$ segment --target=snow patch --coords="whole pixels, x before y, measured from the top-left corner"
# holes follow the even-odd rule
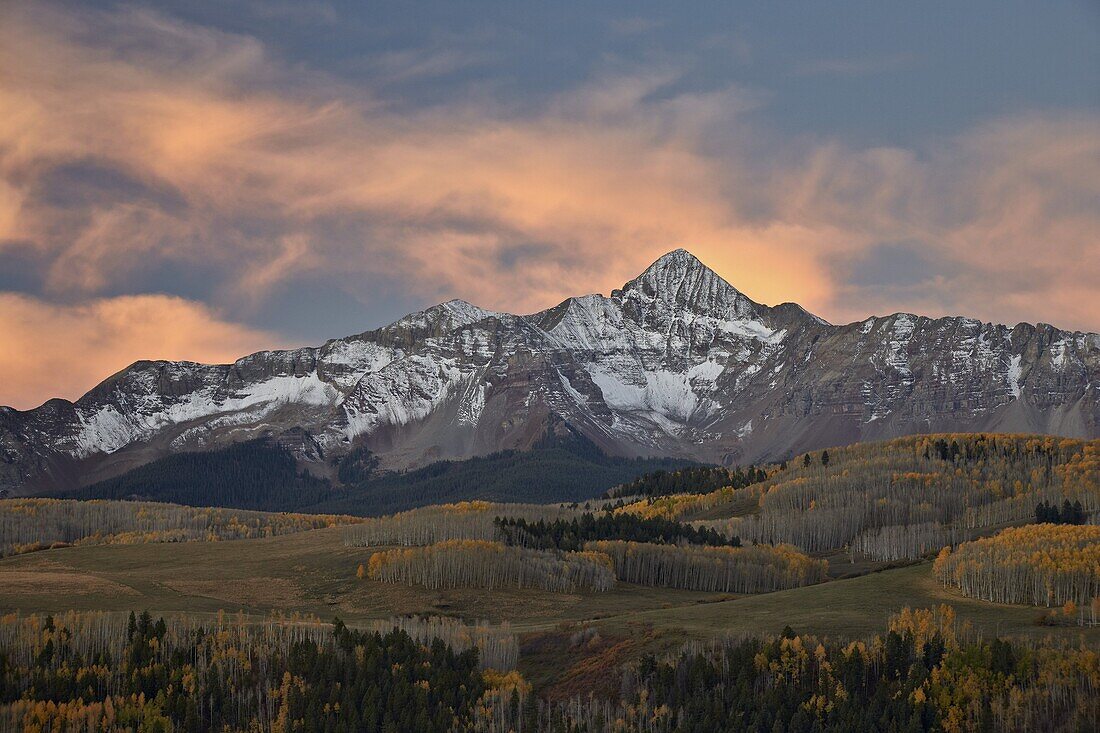
[[[1006,377],[1009,388],[1014,398],[1019,399],[1021,395],[1020,379],[1022,372],[1022,355],[1013,355],[1006,371]]]
[[[345,435],[350,439],[362,434],[369,434],[383,424],[406,425],[427,417],[434,409],[448,398],[463,377],[463,373],[454,359],[425,354],[412,356],[393,362],[371,379],[360,382],[355,391],[344,400],[343,406],[346,419]]]
[[[567,378],[559,371],[558,376],[565,391],[578,406],[584,406],[588,401],[584,395],[574,388]]]
[[[617,376],[595,367],[590,367],[589,372],[593,381],[603,393],[605,403],[614,410],[651,412],[679,422],[686,422],[700,406],[700,399],[692,388],[687,374],[672,372],[666,370],[646,371],[640,376],[646,381],[644,385],[627,383]]]
[[[334,386],[320,379],[315,371],[303,376],[278,376],[247,387],[229,397],[219,399],[212,386],[205,387],[172,404],[155,403],[146,398],[144,406],[149,412],[136,410],[124,416],[114,405],[104,405],[90,415],[78,413],[80,429],[72,439],[75,447],[73,456],[84,457],[98,452],[111,453],[134,441],[146,438],[168,425],[178,424],[223,413],[231,413],[252,409],[251,416],[259,417],[285,404],[329,405],[335,402],[340,394]]]
[[[770,344],[777,344],[781,342],[786,334],[786,330],[772,330],[759,321],[746,319],[737,320],[721,320],[716,323],[717,328],[727,334],[744,338],[755,339]]]
[[[645,398],[645,387],[627,384],[614,375],[594,367],[590,367],[589,372],[593,381],[600,389],[605,402],[610,408],[620,410],[638,410],[647,409]]]
[[[486,386],[483,382],[479,381],[469,388],[464,395],[460,404],[457,417],[459,424],[475,426],[477,425],[486,403]]]
[[[712,358],[708,359],[690,368],[685,376],[691,381],[699,380],[713,383],[721,374],[725,370],[725,366]]]

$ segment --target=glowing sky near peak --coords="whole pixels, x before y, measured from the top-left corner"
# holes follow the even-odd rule
[[[899,311],[968,315],[995,322],[1044,321],[1066,328],[1100,331],[1100,12],[1094,3],[846,3],[788,8],[771,3],[700,3],[691,9],[637,3],[428,3],[411,12],[405,3],[277,2],[8,3],[0,7],[0,403],[28,409],[55,395],[73,399],[137,357],[223,361],[259,348],[312,343],[372,328],[453,296],[496,310],[532,312],[586,292],[610,292],[667,250],[685,246],[753,299],[770,304],[792,300],[836,323]]]

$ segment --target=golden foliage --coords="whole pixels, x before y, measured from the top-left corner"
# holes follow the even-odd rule
[[[359,522],[359,517],[265,512],[213,507],[199,508],[161,503],[100,500],[68,500],[40,498],[0,500],[0,556],[70,545],[119,544],[140,544],[158,542],[212,541],[266,537]]]
[[[764,592],[821,582],[827,575],[827,561],[812,559],[791,545],[738,547],[678,546],[612,540],[587,542],[585,549],[602,554],[613,562],[615,572],[622,580],[646,585],[723,592],[750,593]]]
[[[941,551],[932,569],[943,584],[957,587],[966,595],[1000,603],[1025,603],[1050,607],[1062,605],[1078,615],[1081,623],[1097,624],[1094,599],[1100,596],[1100,526],[1086,526],[1041,524],[1007,529],[993,536],[961,544],[953,551],[947,548]]]
[[[807,465],[800,458],[788,462],[788,467],[743,490],[758,497],[753,512],[744,511],[744,499],[721,501],[717,495],[680,496],[660,507],[632,506],[631,511],[653,511],[672,516],[689,516],[691,506],[707,504],[709,517],[724,514],[732,518],[701,523],[749,541],[773,544],[788,542],[814,553],[845,549],[878,561],[914,559],[936,552],[939,548],[977,536],[986,528],[1032,520],[1036,504],[1046,500],[1060,506],[1064,500],[1080,501],[1086,514],[1100,511],[1100,442],[1027,435],[942,434],[906,437],[879,443],[863,443],[830,451],[831,461],[824,467],[815,453]]]

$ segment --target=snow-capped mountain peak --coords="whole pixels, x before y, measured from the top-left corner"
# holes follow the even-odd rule
[[[964,318],[932,319],[902,314],[834,327],[792,303],[770,307],[753,302],[685,249],[663,255],[638,276],[610,294],[573,297],[550,309],[526,317],[492,311],[455,299],[409,315],[388,326],[311,348],[260,352],[225,365],[141,361],[106,380],[75,403],[53,399],[33,411],[0,409],[0,489],[20,491],[85,482],[173,452],[211,448],[259,436],[293,434],[304,460],[330,460],[364,444],[392,469],[531,445],[565,425],[608,452],[621,455],[673,455],[711,462],[742,463],[826,446],[926,431],[976,430],[1049,433],[1083,437],[1100,436],[1100,336],[1022,324],[1012,328]]]
[[[681,248],[665,254],[653,263],[638,277],[625,284],[619,292],[624,300],[633,300],[647,304],[657,304],[668,310],[682,310],[724,318],[757,317],[761,308],[687,250]]]

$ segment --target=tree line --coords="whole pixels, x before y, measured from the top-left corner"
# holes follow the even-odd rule
[[[433,503],[485,500],[496,502],[561,502],[584,501],[600,494],[615,485],[654,470],[673,470],[689,463],[683,460],[664,458],[628,458],[607,456],[594,446],[537,446],[527,451],[509,450],[463,460],[442,461],[409,471],[384,473],[372,468],[368,473],[358,467],[363,459],[357,455],[350,466],[344,470],[346,476],[366,475],[365,480],[345,484],[342,491],[329,495],[319,503],[309,506],[307,510],[328,513],[371,514],[393,513]]]
[[[578,550],[542,550],[484,540],[447,540],[429,545],[374,552],[357,573],[359,577],[391,583],[418,585],[431,589],[454,588],[536,588],[552,592],[607,591],[619,580],[642,585],[716,592],[760,593],[818,583],[827,578],[828,561],[813,559],[791,546],[756,545],[752,547],[662,544],[616,540],[592,540],[584,542]]]
[[[621,671],[619,699],[584,697],[539,705],[530,716],[529,727],[541,731],[611,731],[631,733],[786,731],[792,733],[844,731],[1093,731],[1100,714],[1100,658],[1092,650],[980,637],[957,627],[950,607],[933,610],[904,610],[889,621],[886,631],[870,640],[845,643],[800,634],[788,627],[780,636],[717,640],[707,644],[691,643],[670,657],[645,656]]]
[[[45,499],[0,499],[0,556],[70,545],[99,544],[132,544],[156,542],[209,541],[266,537],[358,522],[357,518],[344,516],[276,513],[217,508],[197,508],[152,502]]]
[[[217,506],[269,511],[299,511],[343,494],[327,480],[299,470],[296,458],[288,449],[266,438],[242,442],[221,449],[174,454],[135,468],[119,476],[68,492],[67,497],[79,499],[137,499],[195,506]]]
[[[146,612],[139,615],[67,614],[60,616],[4,617],[0,624],[0,729],[64,732],[111,730],[174,731],[304,731],[449,731],[469,728],[487,717],[477,709],[492,684],[508,681],[508,675],[482,671],[477,646],[458,652],[438,637],[428,638],[395,627],[382,632],[350,629],[337,619],[332,625],[290,623],[245,624],[219,621],[207,626],[193,620],[155,619]]]
[[[381,546],[386,545],[415,546],[431,544],[449,539],[500,540],[496,519],[503,516],[521,518],[531,521],[576,517],[586,510],[574,505],[503,503],[476,500],[428,506],[384,516],[367,518],[344,529],[344,544],[350,546]]]
[[[614,586],[616,579],[608,557],[597,552],[549,552],[512,546],[486,540],[447,540],[431,545],[374,552],[370,557],[363,574],[371,579],[391,583],[404,583],[433,589],[450,588],[535,588],[553,592],[606,591]]]
[[[320,470],[303,470],[294,454],[276,439],[261,438],[207,451],[191,451],[163,457],[118,476],[67,492],[66,498],[91,499],[136,499],[196,506],[220,506],[256,510],[365,515],[396,512],[433,502],[451,502],[475,499],[502,501],[583,501],[644,473],[690,466],[688,461],[668,458],[629,458],[607,456],[592,444],[551,445],[544,440],[530,451],[508,450],[464,460],[441,461],[410,471],[390,472],[379,470],[379,460],[366,447],[354,447],[346,454],[319,463]],[[332,479],[314,473],[332,475]]]
[[[740,540],[736,537],[728,537],[712,528],[695,526],[658,517],[643,518],[634,514],[605,512],[594,514],[586,512],[577,518],[529,521],[522,517],[507,516],[494,519],[498,537],[507,544],[546,550],[576,551],[583,549],[587,542],[595,540],[618,540],[664,544],[685,544],[740,547]]]
[[[671,471],[661,470],[644,474],[631,481],[613,487],[604,494],[602,498],[609,499],[638,496],[652,497],[686,493],[705,493],[726,487],[741,488],[767,479],[766,468],[754,466],[728,468],[720,466],[694,466]]]

